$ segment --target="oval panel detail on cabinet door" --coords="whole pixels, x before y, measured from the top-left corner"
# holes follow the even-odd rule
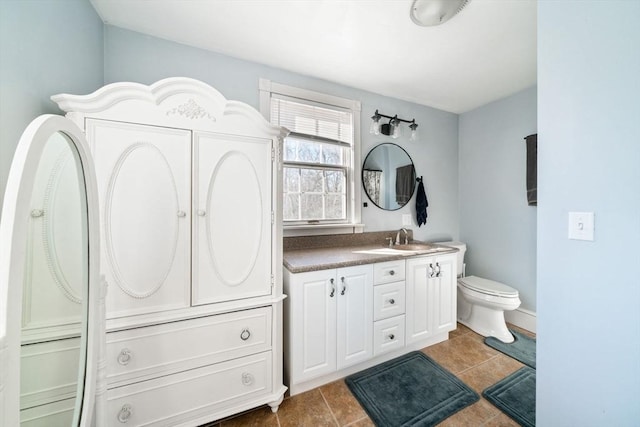
[[[102,269],[110,286],[107,295],[107,318],[111,319],[189,306],[190,255],[191,132],[184,130],[91,119],[87,121],[87,133],[96,163],[103,237],[101,249]]]
[[[135,298],[145,298],[156,292],[164,283],[174,261],[177,244],[178,226],[178,209],[176,185],[166,158],[156,147],[147,143],[138,143],[130,146],[120,156],[115,166],[108,186],[105,210],[105,237],[109,260],[118,286],[126,293]],[[154,174],[144,174],[139,171],[149,168]],[[157,191],[151,192],[147,190],[152,187]]]
[[[220,160],[211,176],[206,206],[209,213],[206,220],[209,255],[215,271],[225,286],[238,286],[247,280],[255,265],[262,238],[262,223],[259,219],[262,212],[264,211],[259,179],[249,158],[241,152],[232,151],[225,154]],[[216,244],[218,239],[230,244]],[[229,183],[243,183],[237,186]]]
[[[270,294],[271,285],[271,140],[210,134],[196,134],[194,139],[197,170],[194,180],[198,183],[194,204],[197,213],[194,217],[194,253],[193,304],[201,304]]]

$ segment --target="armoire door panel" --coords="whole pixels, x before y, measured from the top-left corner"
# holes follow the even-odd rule
[[[191,131],[97,120],[87,120],[87,131],[94,157],[101,160],[96,164],[102,224],[101,265],[110,286],[107,295],[107,319],[189,306],[190,253]]]
[[[272,268],[271,179],[272,181],[271,140],[227,135],[196,133],[194,137],[194,171],[193,262],[192,304],[197,305],[270,294]]]
[[[86,281],[86,245],[83,239],[83,204],[87,204],[82,193],[84,185],[80,186],[74,156],[66,140],[61,136],[55,135],[50,138],[43,150],[34,180],[26,248],[26,263],[23,294],[22,327],[21,336],[24,344],[33,333],[40,335],[38,341],[55,339],[68,334],[80,336],[82,313],[83,285]]]

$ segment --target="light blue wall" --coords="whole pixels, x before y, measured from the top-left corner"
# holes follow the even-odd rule
[[[538,2],[538,106],[539,129],[538,285],[537,424],[541,426],[637,426],[640,421],[640,237],[640,27],[640,1],[568,1]],[[595,213],[595,238],[594,242],[567,240],[568,211],[590,211]]]
[[[85,93],[93,91],[103,85],[103,23],[87,0],[65,0],[47,1],[25,0],[0,0],[0,206],[3,199],[11,161],[21,134],[28,124],[39,115],[47,113],[61,113],[50,99],[51,95],[62,92]]]
[[[465,260],[467,267],[466,273],[502,282],[518,289],[522,303],[520,307],[536,312],[536,207],[527,206],[526,187],[526,146],[524,137],[537,132],[536,86],[513,95],[460,115],[459,122],[460,239],[468,245]]]
[[[280,83],[361,101],[362,105],[362,161],[369,150],[379,143],[392,141],[390,137],[369,135],[368,131],[371,117],[377,108],[384,114],[410,119],[415,118],[419,125],[420,141],[413,143],[408,142],[408,134],[394,141],[405,149],[415,162],[417,175],[424,175],[430,204],[428,225],[418,228],[415,219],[415,197],[402,209],[392,212],[383,211],[369,203],[369,207],[362,209],[362,221],[366,226],[365,231],[399,229],[402,225],[402,214],[412,214],[415,238],[426,240],[450,239],[458,237],[458,115],[386,97],[329,82],[159,39],[111,26],[105,26],[105,84],[120,81],[132,81],[149,84],[163,78],[174,76],[186,76],[201,80],[215,87],[227,98],[239,100],[259,109],[258,79],[265,78]],[[362,201],[369,201],[362,190]]]

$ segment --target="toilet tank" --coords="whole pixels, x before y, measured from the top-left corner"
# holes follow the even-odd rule
[[[455,241],[446,241],[444,242],[434,242],[438,244],[445,246],[453,247],[458,249],[457,256],[457,276],[462,277],[464,269],[464,257],[466,250],[466,244],[461,242]]]

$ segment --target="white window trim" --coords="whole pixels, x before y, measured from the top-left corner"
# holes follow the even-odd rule
[[[293,225],[283,225],[284,237],[292,236],[334,234],[363,233],[364,226],[361,222],[361,136],[360,128],[361,103],[358,101],[277,83],[263,78],[259,80],[260,104],[260,113],[270,122],[270,106],[272,93],[298,98],[349,109],[353,111],[353,127],[354,131],[352,164],[351,168],[353,172],[349,184],[349,193],[351,209],[347,223],[337,224]]]

